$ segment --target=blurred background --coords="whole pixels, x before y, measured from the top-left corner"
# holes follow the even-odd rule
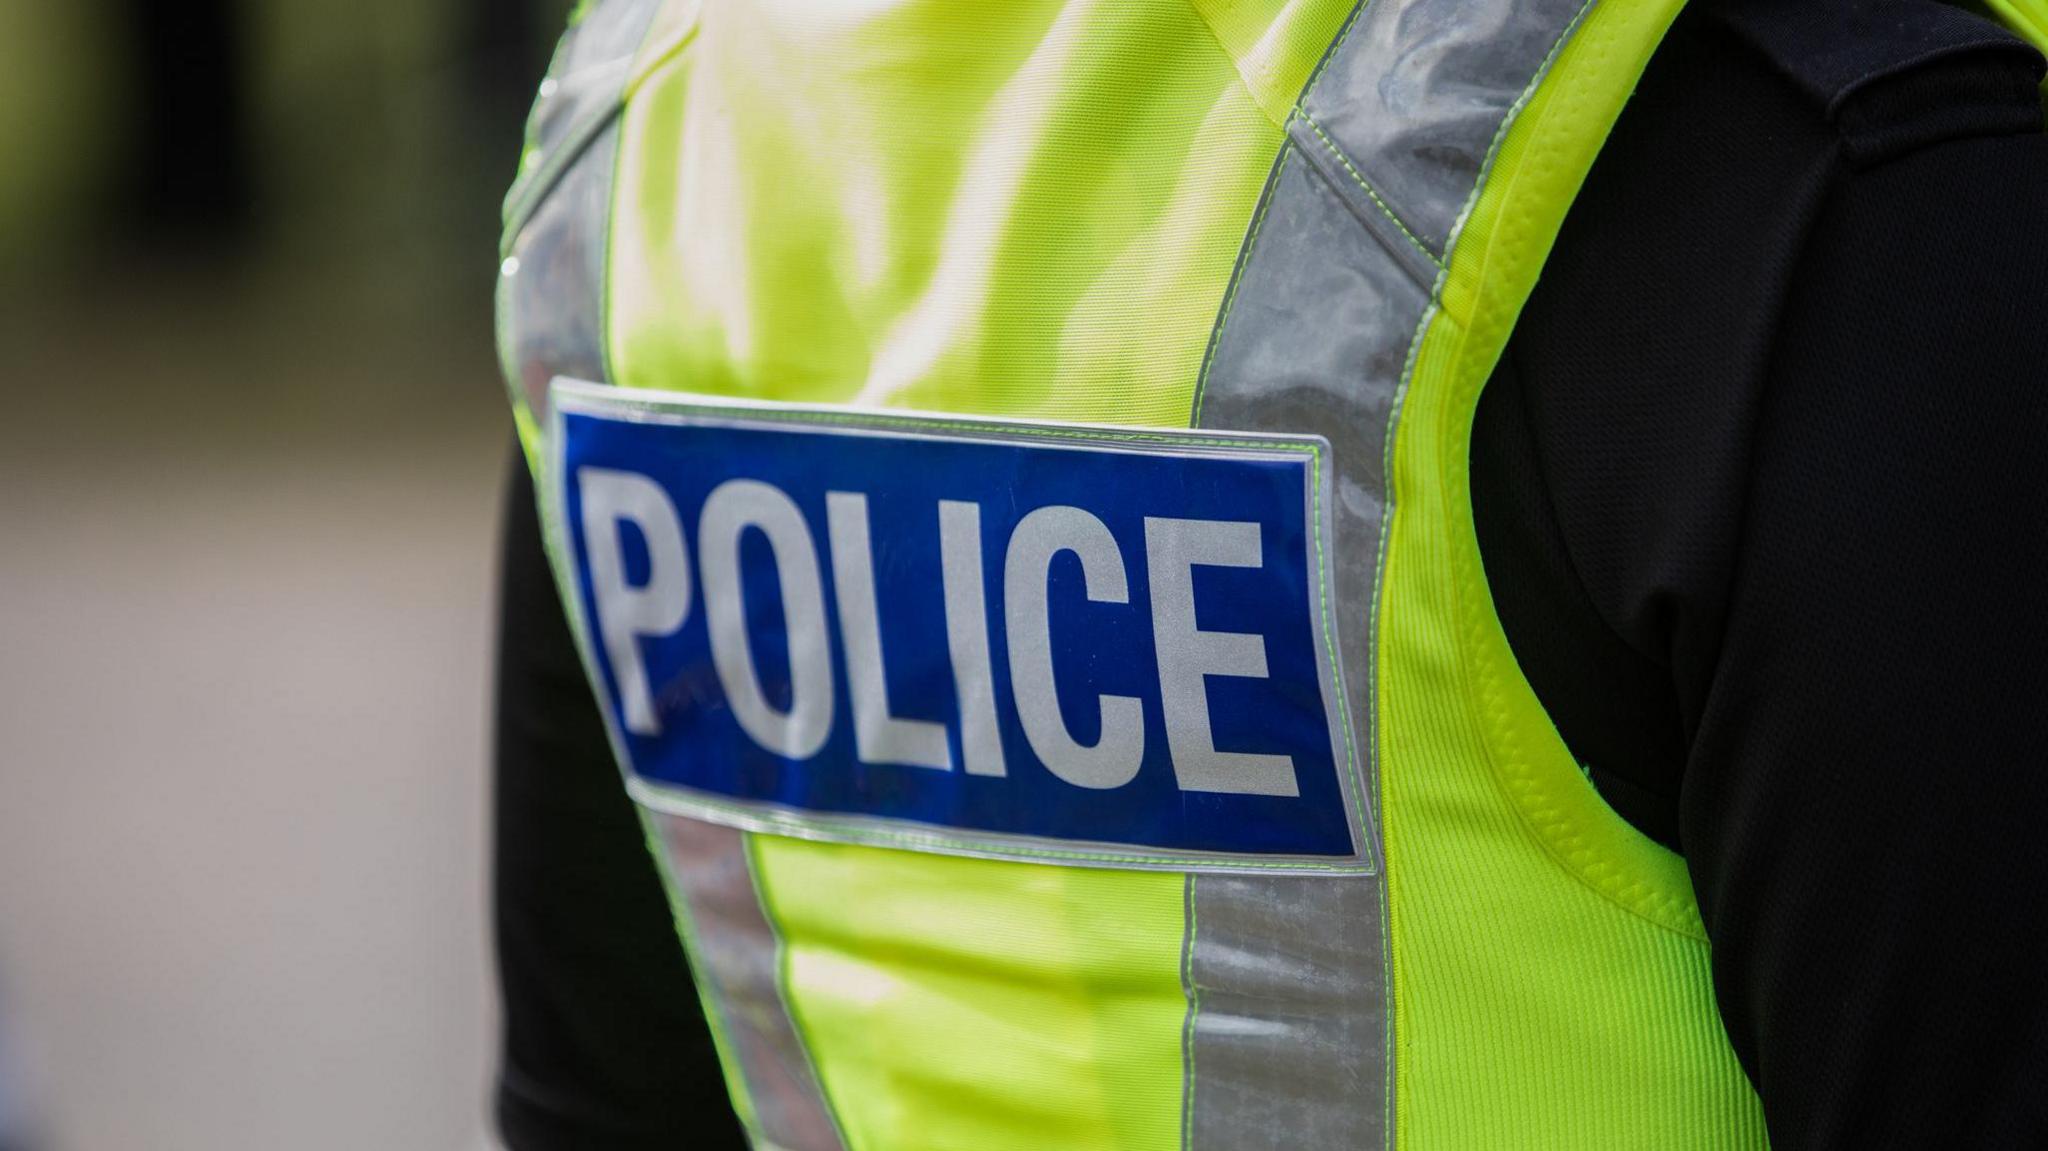
[[[487,724],[493,542],[509,434],[489,329],[499,199],[514,169],[523,114],[571,0],[68,0],[0,0],[0,600],[0,1119],[37,1151],[487,1147],[486,1100],[494,1037],[486,903]]]

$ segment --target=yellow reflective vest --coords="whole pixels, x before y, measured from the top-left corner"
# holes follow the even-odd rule
[[[1765,1144],[1762,1117],[1715,1013],[1705,937],[1682,862],[1611,813],[1581,774],[1520,673],[1493,609],[1472,526],[1466,461],[1474,408],[1584,174],[1677,7],[1677,0],[1012,0],[603,0],[571,26],[540,93],[507,216],[498,304],[502,359],[570,610],[675,909],[738,1113],[758,1146],[795,1151],[1352,1148],[1749,1148]],[[698,458],[740,458],[741,425],[1059,446],[1180,458],[1310,443],[1309,582],[1331,756],[1355,851],[1326,866],[1229,850],[1116,851],[1116,832],[1059,833],[1130,784],[1062,764],[994,681],[1025,665],[954,643],[952,683],[838,721],[882,675],[849,623],[911,578],[883,563],[842,567],[858,519],[773,536],[781,503],[732,499],[669,519],[637,479],[563,463],[573,413],[697,428]],[[637,750],[691,683],[733,686],[730,667],[650,681],[642,646],[725,594],[710,549],[741,566],[747,524],[830,578],[836,632],[819,623],[822,686],[723,701],[757,744],[736,760],[810,777],[843,767],[880,782],[833,812],[688,774],[735,754],[703,734],[665,750],[681,775],[640,770]],[[1044,797],[1032,835],[970,835],[881,793],[901,787],[1013,784]],[[619,559],[592,575],[594,506],[693,567],[659,604]],[[1093,602],[1151,603],[1158,645],[1165,571],[1258,560],[1191,559],[1162,528]],[[923,764],[892,769],[867,740],[894,710],[939,716]],[[1025,643],[992,600],[1018,587],[978,573],[928,605],[971,585],[998,650]],[[787,739],[798,693],[840,698],[815,732]],[[908,464],[856,511],[925,492]],[[1132,718],[1174,705],[1157,685],[1130,696]],[[1264,827],[1231,816],[1215,842],[1256,842]],[[1211,675],[1266,676],[1238,646]],[[808,620],[785,573],[780,629]],[[1193,487],[1177,511],[1147,523],[1203,523]],[[1186,787],[1183,809],[1247,784]],[[896,762],[914,759],[916,728],[897,728]],[[1174,746],[1175,772],[1217,747]]]

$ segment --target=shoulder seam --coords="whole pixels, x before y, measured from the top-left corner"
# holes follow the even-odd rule
[[[1801,91],[1831,124],[1847,101],[1874,84],[1924,68],[1944,65],[1971,56],[2006,57],[2017,74],[2025,73],[2038,82],[2043,70],[2042,56],[2032,45],[1999,24],[1931,0],[1849,0],[1825,7],[1787,5],[1778,0],[1729,0],[1707,6],[1716,23],[1758,52],[1772,68]]]

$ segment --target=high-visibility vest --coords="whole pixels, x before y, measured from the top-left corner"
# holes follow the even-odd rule
[[[1599,799],[1517,668],[1490,599],[1469,509],[1468,448],[1473,409],[1595,153],[1678,7],[1677,0],[605,0],[586,9],[563,39],[507,207],[500,292],[501,357],[573,621],[673,903],[734,1104],[757,1146],[796,1150],[1262,1148],[1746,1148],[1765,1142],[1758,1102],[1718,1021],[1708,946],[1682,860],[1632,829]],[[599,461],[604,450],[639,451],[720,485],[710,496]],[[883,537],[907,523],[954,534],[904,544],[905,557],[947,556],[944,579],[897,555]],[[1258,640],[1215,621],[1271,609],[1300,625]],[[779,609],[739,606],[756,567],[781,572]],[[937,676],[885,684],[884,664],[930,647]],[[1056,674],[1133,686],[1028,697]],[[1293,757],[1259,752],[1261,715],[1295,739]],[[1118,649],[1175,651],[1155,678]],[[705,659],[648,653],[707,633]],[[825,492],[849,468],[873,482]]]

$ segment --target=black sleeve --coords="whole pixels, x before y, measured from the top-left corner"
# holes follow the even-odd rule
[[[1686,856],[1712,943],[1716,993],[1731,1042],[1760,1093],[1777,1151],[2048,1147],[2048,613],[2048,145],[2034,88],[2040,65],[2007,51],[1952,53],[1836,100],[1815,100],[1796,51],[1771,57],[1711,3],[1687,9],[1590,177],[1476,418],[1473,448],[1473,507],[1496,604],[1519,661],[1573,751],[1618,812]]]
[[[542,549],[530,477],[516,450],[505,500],[496,697],[495,902],[505,1032],[496,1108],[501,1132],[512,1151],[603,1148],[621,1151],[740,1151],[745,1147],[662,889],[605,739],[594,698],[585,680]]]
[[[1818,220],[1786,306],[1752,438],[1752,470],[1719,649],[1681,790],[1681,835],[1713,944],[1717,991],[1729,1032],[1759,1087],[1778,1148],[2048,1147],[2048,840],[2048,338],[2048,138],[2038,136],[1964,140],[1916,151],[1839,183]]]

